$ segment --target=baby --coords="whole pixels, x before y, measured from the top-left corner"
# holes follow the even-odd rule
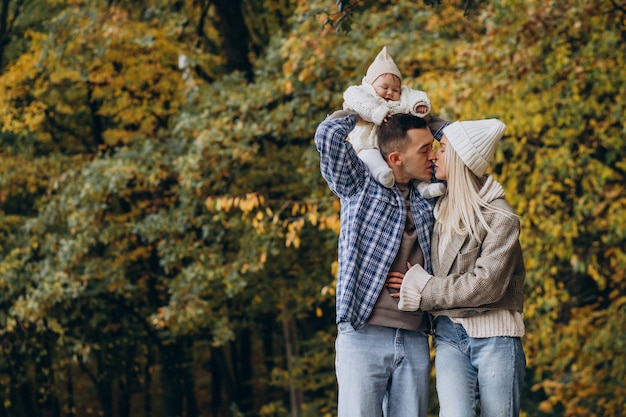
[[[379,151],[377,138],[379,126],[389,114],[408,113],[424,118],[429,122],[429,127],[433,130],[430,121],[431,103],[426,93],[402,85],[402,79],[399,69],[385,47],[381,51],[368,69],[361,85],[349,87],[344,93],[344,108],[353,110],[358,113],[365,122],[358,123],[350,134],[350,141],[359,156],[366,164],[377,181],[388,188],[393,187],[395,180],[392,172]],[[424,198],[432,198],[442,195],[446,186],[442,183],[435,183],[421,182],[417,187]],[[438,118],[433,118],[433,123],[438,126],[444,121]]]

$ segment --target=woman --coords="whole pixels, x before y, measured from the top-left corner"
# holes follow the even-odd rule
[[[525,361],[521,340],[524,330],[522,314],[525,270],[519,241],[520,223],[511,206],[506,202],[503,187],[490,175],[484,175],[506,126],[497,119],[484,120],[456,122],[445,127],[435,163],[436,179],[447,180],[447,191],[436,204],[432,248],[433,276],[417,265],[408,271],[401,282],[399,308],[406,311],[422,310],[431,312],[434,319],[436,383],[441,417],[468,417],[476,415],[478,408],[483,417],[519,416]],[[388,280],[389,286],[397,286],[402,276],[397,274]]]

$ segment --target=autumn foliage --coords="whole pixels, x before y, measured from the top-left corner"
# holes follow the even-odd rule
[[[404,83],[429,93],[435,113],[450,120],[498,117],[508,126],[496,155],[493,170],[522,221],[522,240],[527,268],[524,347],[528,358],[523,416],[621,416],[626,406],[626,126],[626,5],[614,0],[583,2],[578,0],[473,2],[470,9],[464,0],[359,2],[319,0],[182,1],[5,0],[0,3],[0,393],[0,416],[335,416],[334,339],[334,301],[339,204],[320,176],[318,155],[311,139],[316,127],[331,111],[341,108],[344,88],[359,83],[370,61],[385,44],[404,74]],[[431,415],[437,415],[436,397],[432,391]]]

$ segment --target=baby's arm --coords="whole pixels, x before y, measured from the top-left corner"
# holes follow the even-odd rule
[[[390,111],[390,107],[386,100],[377,95],[373,87],[367,84],[351,86],[343,93],[344,103],[344,108],[348,108],[353,110],[359,114],[363,120],[380,125]]]
[[[404,105],[408,106],[408,112],[412,114],[421,117],[428,116],[432,108],[428,95],[424,92],[419,90],[412,89],[406,86],[402,87],[401,99]]]

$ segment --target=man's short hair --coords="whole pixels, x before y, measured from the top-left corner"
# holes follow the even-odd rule
[[[407,132],[413,129],[428,129],[428,124],[424,119],[410,114],[397,114],[388,117],[381,125],[378,134],[378,138],[379,148],[386,162],[389,154],[393,152],[401,152],[405,150],[409,142]]]

